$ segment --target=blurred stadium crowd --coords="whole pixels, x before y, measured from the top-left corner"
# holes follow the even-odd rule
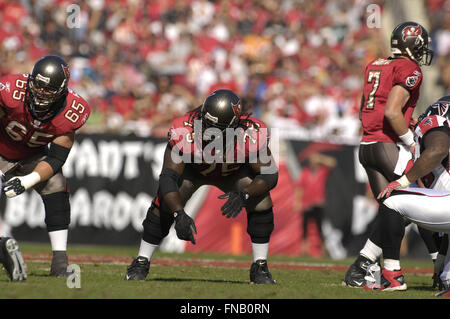
[[[433,48],[435,52],[435,55],[440,58],[436,60],[439,70],[441,70],[438,85],[442,85],[447,91],[447,93],[450,93],[450,1],[446,0],[426,0],[426,6],[431,25],[430,34],[434,43]]]
[[[340,1],[272,0],[102,0],[80,1],[54,0],[20,1],[0,0],[0,75],[17,72],[30,73],[33,63],[41,56],[49,53],[62,55],[71,65],[71,87],[88,100],[93,111],[84,132],[101,132],[134,133],[141,135],[165,136],[171,119],[201,104],[208,93],[217,88],[230,88],[240,95],[248,112],[272,125],[314,137],[333,136],[348,138],[359,136],[358,114],[362,84],[361,77],[365,64],[374,57],[390,54],[379,30],[366,25],[368,3],[383,5],[384,0],[344,0]],[[427,0],[427,10],[434,16],[431,34],[436,37],[437,54],[443,56],[441,84],[450,87],[450,6],[441,0]],[[69,28],[67,22],[72,11],[70,5],[75,3],[80,7],[79,27]]]

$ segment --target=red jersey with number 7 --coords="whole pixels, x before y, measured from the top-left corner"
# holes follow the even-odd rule
[[[57,137],[69,133],[74,132],[82,126],[88,119],[90,112],[90,108],[85,100],[70,89],[67,95],[64,106],[60,112],[52,119],[43,123],[33,118],[27,108],[24,102],[28,74],[8,75],[0,78],[0,113],[5,113],[0,119],[0,155],[5,158],[11,160],[20,160],[45,151],[45,147]]]
[[[391,89],[396,85],[400,85],[410,92],[410,97],[403,108],[402,111],[406,125],[408,126],[419,97],[419,92],[422,81],[422,73],[418,64],[406,58],[379,58],[371,62],[366,66],[364,78],[363,102],[361,108],[361,116],[363,131],[362,142],[399,142],[400,140],[398,136],[394,131],[384,115],[386,103]]]

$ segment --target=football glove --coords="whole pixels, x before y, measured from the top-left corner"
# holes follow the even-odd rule
[[[6,196],[10,198],[14,197],[21,194],[26,190],[30,188],[36,184],[41,180],[40,175],[36,172],[23,176],[17,177],[13,177],[3,184],[3,190]]]
[[[395,181],[391,182],[381,191],[377,197],[378,201],[384,198],[388,198],[394,190],[401,188],[405,188],[409,186],[411,184],[405,174],[403,176]]]
[[[241,211],[246,201],[249,197],[249,194],[246,192],[241,190],[239,191],[234,191],[228,192],[218,197],[220,199],[226,199],[228,198],[227,202],[221,207],[222,215],[226,216],[226,218],[231,218],[229,217],[235,218]]]
[[[175,221],[175,228],[177,236],[179,239],[192,242],[194,244],[196,244],[196,241],[194,237],[194,233],[197,234],[197,232],[195,224],[192,218],[185,213],[183,209],[174,213]]]

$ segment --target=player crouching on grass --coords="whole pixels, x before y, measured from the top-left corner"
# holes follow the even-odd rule
[[[40,194],[45,208],[45,221],[49,235],[53,254],[50,272],[50,276],[67,276],[68,259],[66,252],[70,213],[69,194],[65,178],[62,172],[62,167],[66,160],[75,140],[75,131],[84,125],[90,114],[90,110],[85,100],[77,94],[68,88],[70,74],[68,64],[58,56],[50,55],[40,59],[34,66],[31,74],[20,74],[8,75],[0,78],[0,172],[4,173],[7,181],[3,183],[2,190],[8,198],[16,197],[32,187]],[[19,276],[17,279],[12,275],[13,280],[21,280],[26,276]],[[12,247],[18,246],[12,243]]]
[[[222,215],[228,218],[235,218],[245,206],[247,214],[247,231],[251,239],[253,262],[250,269],[250,282],[257,284],[274,284],[275,282],[268,269],[267,262],[270,236],[274,228],[272,202],[269,191],[276,186],[278,178],[278,170],[268,146],[269,138],[266,125],[257,119],[242,113],[241,99],[231,90],[216,90],[206,98],[202,105],[183,116],[173,120],[165,153],[162,171],[160,176],[158,192],[143,222],[144,231],[138,256],[127,269],[126,280],[144,280],[149,272],[150,260],[155,250],[167,235],[171,226],[175,221],[175,229],[179,239],[189,241],[195,244],[196,227],[193,219],[184,212],[184,205],[200,186],[207,185],[215,186],[224,192],[219,198],[227,200],[221,209]]]
[[[405,220],[414,223],[419,226],[432,231],[446,234],[442,240],[440,254],[446,255],[441,269],[435,269],[435,273],[440,277],[443,290],[435,296],[445,296],[450,297],[450,252],[448,244],[448,235],[450,231],[450,176],[449,172],[450,126],[450,95],[441,98],[429,107],[419,118],[415,130],[416,152],[415,162],[409,170],[397,180],[391,182],[379,193],[378,198],[381,202],[378,214],[388,216],[392,220],[397,219],[398,223],[392,223],[391,228],[383,227],[377,228],[377,236],[382,239],[382,250],[384,267],[381,278],[381,286],[376,288],[384,291],[395,290],[405,290],[406,286],[400,266],[400,244],[395,245],[391,243],[401,242],[405,231],[401,223]],[[419,188],[415,183],[420,178],[426,188]],[[389,266],[391,271],[385,270]],[[365,289],[372,289],[366,285]]]

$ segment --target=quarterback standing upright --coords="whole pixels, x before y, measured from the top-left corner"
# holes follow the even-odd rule
[[[88,119],[90,112],[89,106],[84,99],[68,88],[70,76],[68,64],[58,56],[50,55],[42,58],[35,63],[31,74],[8,75],[0,78],[0,169],[3,180],[3,191],[7,197],[11,198],[19,195],[31,187],[41,195],[45,210],[45,222],[49,236],[53,253],[50,275],[55,276],[67,275],[68,258],[66,252],[70,212],[69,193],[65,178],[62,173],[62,168],[74,143],[75,133]],[[12,281],[26,279],[26,269],[15,241],[11,238],[1,238],[2,250],[0,257]]]
[[[414,135],[409,127],[419,96],[419,92],[422,81],[422,74],[421,65],[430,65],[433,57],[433,51],[429,49],[431,41],[425,28],[416,22],[405,22],[396,26],[392,33],[391,40],[392,57],[375,59],[366,66],[364,77],[364,89],[361,103],[360,116],[363,130],[363,134],[359,150],[359,160],[367,174],[371,189],[375,197],[391,182],[402,176],[408,162],[412,157],[415,148]],[[350,266],[345,276],[344,283],[349,286],[356,287],[363,287],[365,283],[364,279],[368,265],[373,263],[382,255],[381,240],[373,228],[369,237],[355,262]],[[389,289],[404,290],[406,286],[398,264],[390,261],[397,260],[399,256],[383,256],[386,270],[385,275],[387,280],[391,282]],[[378,214],[373,227],[390,227],[396,224],[404,225],[403,219],[393,214],[388,216],[389,220],[382,220]],[[437,255],[437,249],[431,231],[420,228],[420,233],[427,247],[430,254]],[[395,238],[400,243],[403,238]]]

